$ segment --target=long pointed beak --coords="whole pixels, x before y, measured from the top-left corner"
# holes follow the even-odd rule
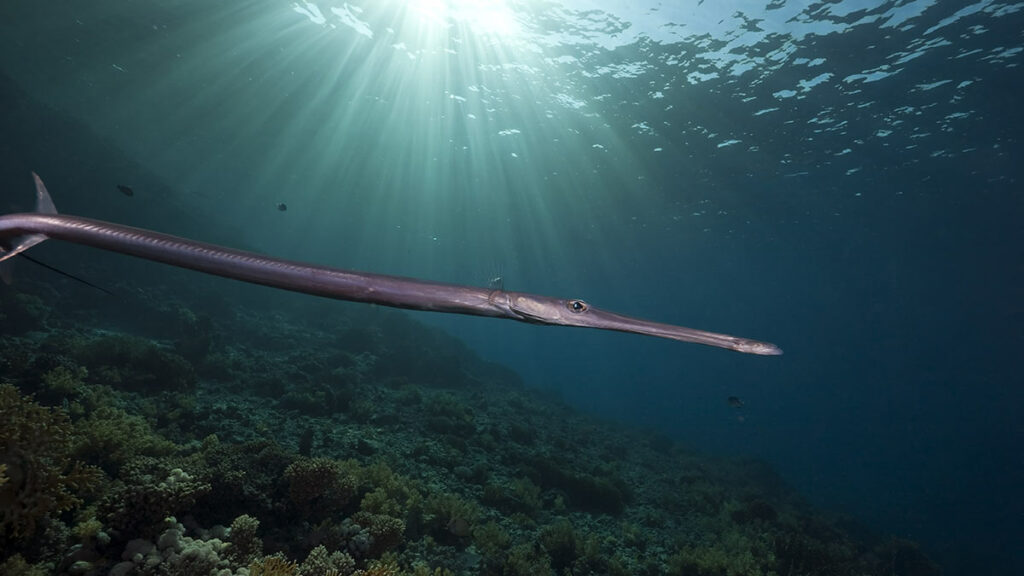
[[[771,343],[685,327],[661,323],[626,316],[589,307],[585,311],[578,314],[566,314],[562,316],[564,325],[597,328],[652,336],[728,349],[744,353],[760,355],[783,355],[782,349]]]

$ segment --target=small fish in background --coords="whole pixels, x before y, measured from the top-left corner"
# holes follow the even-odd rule
[[[744,406],[744,402],[739,397],[735,396],[730,396],[727,398],[727,402],[730,407],[737,410],[736,415],[736,420],[741,423],[745,422],[745,416],[738,410]]]
[[[287,211],[288,207],[285,203],[282,202],[277,204],[277,210],[282,212]]]
[[[494,290],[504,290],[504,282],[502,276],[496,276],[488,280],[488,285],[489,289]]]
[[[121,184],[117,184],[117,188],[120,192],[126,196],[130,197],[134,196],[134,192],[132,188],[128,186]]]

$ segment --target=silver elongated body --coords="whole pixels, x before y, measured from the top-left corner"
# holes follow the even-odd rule
[[[702,344],[760,355],[777,355],[783,352],[774,344],[722,334],[638,319],[596,309],[581,300],[556,298],[501,290],[423,281],[409,278],[344,270],[274,258],[142,229],[87,218],[57,214],[42,181],[33,173],[36,180],[38,212],[0,216],[0,261],[4,261],[46,239],[58,239],[130,255],[211,274],[266,286],[341,300],[378,304],[398,308],[503,318],[537,324],[584,327],[633,333]]]

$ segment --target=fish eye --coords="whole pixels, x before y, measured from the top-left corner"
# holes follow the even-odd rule
[[[566,305],[569,310],[574,313],[581,313],[586,311],[589,307],[584,301],[580,300],[569,300]]]

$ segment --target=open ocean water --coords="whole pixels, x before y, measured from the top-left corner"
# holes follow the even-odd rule
[[[481,357],[515,371],[527,389],[539,389],[590,415],[646,430],[707,454],[761,459],[810,504],[872,532],[912,541],[948,575],[1024,575],[1024,378],[1024,206],[1022,183],[1024,3],[994,1],[874,0],[799,1],[367,0],[328,2],[166,0],[89,2],[6,0],[0,5],[0,179],[0,213],[31,209],[33,169],[44,177],[59,211],[111,220],[318,264],[480,286],[500,277],[504,289],[581,299],[615,312],[775,342],[786,351],[781,357],[757,357],[638,336],[417,313],[415,319],[455,336]],[[119,268],[120,258],[50,241],[31,253],[89,282],[118,287],[135,268]],[[454,516],[445,527],[454,539],[468,538]],[[165,272],[156,266],[140,269],[156,284]]]

